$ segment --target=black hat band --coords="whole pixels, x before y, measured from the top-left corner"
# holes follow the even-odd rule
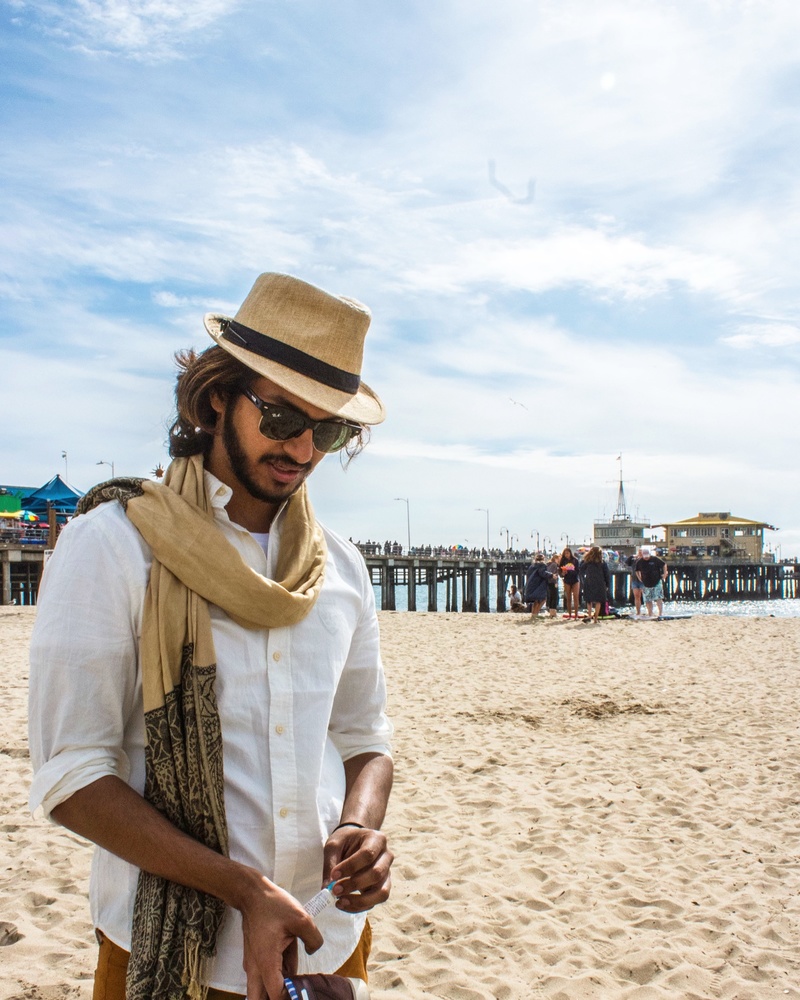
[[[360,375],[342,370],[291,346],[245,326],[231,319],[220,321],[221,334],[222,338],[264,358],[269,359],[331,388],[353,395],[358,392],[361,382]]]

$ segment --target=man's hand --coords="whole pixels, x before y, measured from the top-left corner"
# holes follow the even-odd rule
[[[283,963],[288,958],[287,973],[291,972],[297,938],[301,939],[310,953],[322,946],[322,936],[313,921],[295,899],[256,870],[217,853],[180,831],[130,787],[115,776],[105,776],[76,792],[53,810],[52,815],[59,823],[121,857],[133,865],[170,880],[214,895],[241,912],[244,932],[244,966],[247,977],[247,1000],[280,1000],[283,992]]]
[[[386,837],[378,830],[345,825],[333,832],[324,847],[323,885],[336,880],[333,892],[337,899],[337,908],[350,912],[360,912],[368,910],[387,899],[391,888],[391,875],[390,870],[394,857],[387,845]]]
[[[243,964],[247,979],[247,1000],[280,1000],[284,991],[284,975],[296,973],[296,939],[300,937],[309,953],[316,951],[324,941],[313,920],[292,896],[262,876],[251,885],[239,904],[243,924],[244,950]]]

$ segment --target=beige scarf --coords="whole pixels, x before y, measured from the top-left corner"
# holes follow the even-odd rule
[[[80,502],[77,513],[84,513],[102,502],[118,499],[154,554],[143,614],[141,646],[145,724],[146,798],[176,826],[218,852],[227,854],[228,844],[223,791],[222,737],[214,688],[216,665],[208,603],[217,605],[242,627],[254,629],[294,625],[308,615],[320,592],[327,553],[323,533],[316,521],[304,486],[287,502],[275,581],[264,578],[249,567],[215,525],[204,485],[202,456],[172,461],[162,486],[149,480],[117,479],[95,486]],[[126,992],[127,1000],[201,1000],[207,991],[207,970],[225,908],[220,900],[142,871],[138,881]]]

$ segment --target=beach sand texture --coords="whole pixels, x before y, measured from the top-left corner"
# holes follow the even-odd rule
[[[761,1000],[800,996],[800,620],[707,617],[667,622],[531,623],[526,615],[380,613],[384,653],[396,734],[397,779],[387,827],[396,856],[393,899],[374,913],[373,997],[584,1000],[594,998]],[[26,655],[33,611],[0,608],[0,689],[3,693],[3,876],[0,882],[0,998],[90,998],[94,944],[86,899],[89,851],[77,837],[29,817],[25,805],[29,772],[25,734]]]

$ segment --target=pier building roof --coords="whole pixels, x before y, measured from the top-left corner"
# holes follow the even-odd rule
[[[666,521],[652,527],[682,527],[722,525],[744,526],[754,528],[765,528],[769,530],[778,530],[775,526],[763,521],[754,520],[733,515],[729,512],[700,512],[696,516],[680,520]]]

